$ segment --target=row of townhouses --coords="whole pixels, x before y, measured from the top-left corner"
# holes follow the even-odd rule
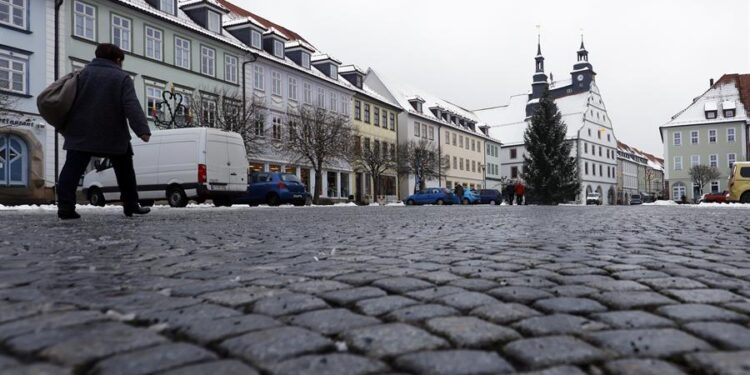
[[[617,150],[617,203],[626,205],[630,202],[633,195],[648,196],[653,198],[660,199],[666,198],[664,183],[664,161],[656,156],[633,147],[618,141]]]

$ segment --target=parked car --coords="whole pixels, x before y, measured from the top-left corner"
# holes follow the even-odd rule
[[[588,193],[586,196],[586,205],[591,205],[589,204],[597,205],[601,205],[602,203],[601,195],[599,193],[593,192],[592,193]]]
[[[153,131],[148,144],[134,136],[132,141],[133,163],[137,178],[139,197],[143,205],[153,205],[154,201],[166,199],[171,207],[185,207],[191,199],[201,203],[210,198],[216,206],[231,206],[233,197],[243,195],[247,188],[246,176],[248,164],[244,142],[239,134],[208,128],[185,128]],[[111,163],[108,159],[101,159],[94,163],[95,169],[84,175],[83,182],[83,192],[92,205],[101,206],[108,202],[119,201],[120,195],[116,179]]]
[[[736,162],[732,169],[729,180],[729,191],[726,197],[726,201],[733,202],[750,203],[750,162]]]
[[[629,204],[632,205],[640,205],[643,203],[642,196],[638,194],[635,194],[631,195]]]
[[[485,204],[496,205],[502,203],[503,199],[502,194],[499,190],[493,189],[482,189],[479,191],[480,199],[480,203]]]
[[[481,203],[480,202],[481,198],[479,192],[478,192],[474,189],[468,189],[468,188],[464,190],[464,193],[460,203],[464,205],[475,204]]]
[[[303,206],[308,202],[310,196],[305,186],[296,175],[287,173],[277,172],[256,172],[248,175],[248,182],[246,194],[233,200],[234,203],[243,204],[247,204],[254,206],[261,204],[267,204],[270,206],[277,206],[283,204],[292,204],[296,206]]]
[[[722,192],[715,192],[711,193],[703,194],[700,200],[700,202],[707,203],[726,203],[726,198],[728,194],[728,191],[724,191]]]
[[[406,205],[413,205],[432,204],[441,205],[458,203],[458,197],[450,190],[443,188],[427,188],[417,192],[417,193],[411,195],[405,200]]]

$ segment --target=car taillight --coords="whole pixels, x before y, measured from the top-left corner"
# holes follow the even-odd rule
[[[278,189],[287,189],[287,185],[283,182],[279,182],[277,185]]]
[[[199,184],[203,184],[207,182],[207,172],[206,165],[204,164],[199,164],[198,167],[198,182]]]

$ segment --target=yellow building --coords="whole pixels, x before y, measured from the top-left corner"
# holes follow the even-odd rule
[[[474,189],[479,189],[483,188],[485,177],[484,169],[486,164],[485,159],[485,138],[490,138],[477,128],[477,124],[470,119],[448,112],[442,120],[448,124],[441,127],[441,152],[450,159],[450,168],[445,172],[444,181],[446,187],[452,189],[458,184]],[[445,113],[441,108],[437,111]]]
[[[398,106],[367,87],[364,83],[365,72],[353,65],[347,65],[339,68],[339,74],[350,82],[356,88],[352,103],[352,123],[358,149],[372,151],[370,153],[381,157],[362,158],[353,162],[355,184],[352,189],[355,201],[363,203],[380,202],[394,202],[398,200],[398,183],[397,172],[394,168],[397,150],[398,118],[401,111]],[[373,176],[373,170],[378,170],[374,174],[381,172],[377,182]],[[382,166],[389,167],[381,170]]]

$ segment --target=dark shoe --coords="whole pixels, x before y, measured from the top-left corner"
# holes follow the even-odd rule
[[[130,217],[134,214],[139,215],[143,215],[148,214],[151,210],[150,208],[137,206],[131,207],[125,206],[124,208],[124,212],[125,216]]]
[[[81,216],[75,212],[74,208],[73,210],[58,210],[58,218],[62,220],[80,219]]]

